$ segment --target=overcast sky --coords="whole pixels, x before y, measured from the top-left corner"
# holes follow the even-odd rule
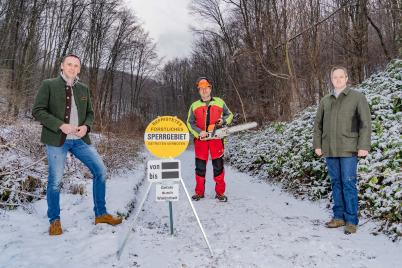
[[[126,0],[126,3],[134,10],[136,15],[143,23],[143,27],[146,29],[157,44],[158,55],[164,57],[169,60],[175,57],[183,57],[187,56],[191,53],[192,35],[190,29],[190,24],[192,20],[188,10],[188,6],[191,1],[189,0]]]

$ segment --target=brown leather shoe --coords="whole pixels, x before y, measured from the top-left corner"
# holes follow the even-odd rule
[[[49,231],[49,235],[53,236],[54,235],[61,235],[63,233],[60,220],[56,219],[58,220],[56,220],[50,224]]]
[[[350,223],[346,224],[345,228],[344,229],[344,233],[347,234],[352,234],[356,233],[357,229],[357,226],[353,224],[348,224]]]
[[[114,216],[110,214],[106,214],[95,218],[95,224],[102,223],[106,223],[112,225],[117,225],[121,223],[122,223],[122,218],[115,216]]]
[[[330,219],[332,220],[324,224],[328,228],[337,228],[345,225],[345,221],[341,219]]]

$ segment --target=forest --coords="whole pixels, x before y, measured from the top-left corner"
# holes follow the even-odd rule
[[[166,60],[159,56],[154,41],[139,21],[134,10],[127,8],[122,0],[0,0],[0,89],[1,113],[10,117],[29,116],[33,100],[42,80],[59,74],[61,58],[70,53],[79,55],[82,62],[80,78],[91,90],[96,117],[96,126],[99,131],[141,131],[144,125],[157,115],[176,115],[185,119],[189,105],[197,96],[195,81],[199,76],[207,76],[213,83],[213,95],[223,97],[239,122],[251,120],[261,122],[284,121],[292,119],[302,109],[315,103],[330,90],[329,71],[333,66],[340,65],[348,68],[351,85],[359,83],[376,71],[383,69],[390,60],[401,56],[402,28],[401,0],[192,0],[189,10],[196,26],[190,28],[195,36],[191,56]]]

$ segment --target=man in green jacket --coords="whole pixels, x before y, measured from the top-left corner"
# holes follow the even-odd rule
[[[341,67],[336,67],[331,70],[331,81],[334,87],[333,92],[323,97],[318,108],[314,126],[314,131],[313,146],[317,155],[326,157],[326,161],[329,175],[331,179],[333,203],[333,218],[325,224],[329,228],[337,228],[343,226],[345,234],[355,233],[357,229],[358,219],[357,165],[358,160],[357,157],[363,157],[367,156],[371,146],[371,116],[367,100],[363,94],[348,87],[347,86],[348,77],[346,68]]]
[[[41,140],[46,146],[48,161],[48,180],[47,191],[48,215],[50,224],[49,231],[49,235],[58,235],[62,234],[62,230],[60,220],[60,193],[61,181],[63,176],[66,157],[69,151],[89,168],[93,176],[93,194],[95,218],[95,224],[104,223],[115,225],[123,221],[119,218],[111,215],[107,213],[105,205],[105,189],[106,169],[101,158],[91,143],[88,133],[91,129],[94,116],[88,87],[78,81],[78,75],[80,71],[80,60],[78,56],[71,54],[64,57],[61,66],[61,74],[56,78],[44,80],[36,97],[32,113],[35,118],[43,125],[41,136]]]

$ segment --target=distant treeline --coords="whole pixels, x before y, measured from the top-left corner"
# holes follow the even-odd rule
[[[398,0],[193,0],[191,10],[194,16],[194,30],[198,37],[193,45],[193,53],[189,58],[172,60],[164,68],[161,75],[163,83],[171,92],[171,103],[178,103],[180,108],[195,96],[189,88],[194,88],[194,80],[201,75],[207,76],[213,81],[216,95],[223,96],[231,109],[240,113],[239,119],[243,121],[243,109],[247,119],[261,121],[287,120],[301,109],[317,102],[329,90],[329,71],[335,65],[342,65],[348,68],[350,82],[357,85],[375,71],[383,69],[390,59],[401,55],[402,33],[402,1]]]

